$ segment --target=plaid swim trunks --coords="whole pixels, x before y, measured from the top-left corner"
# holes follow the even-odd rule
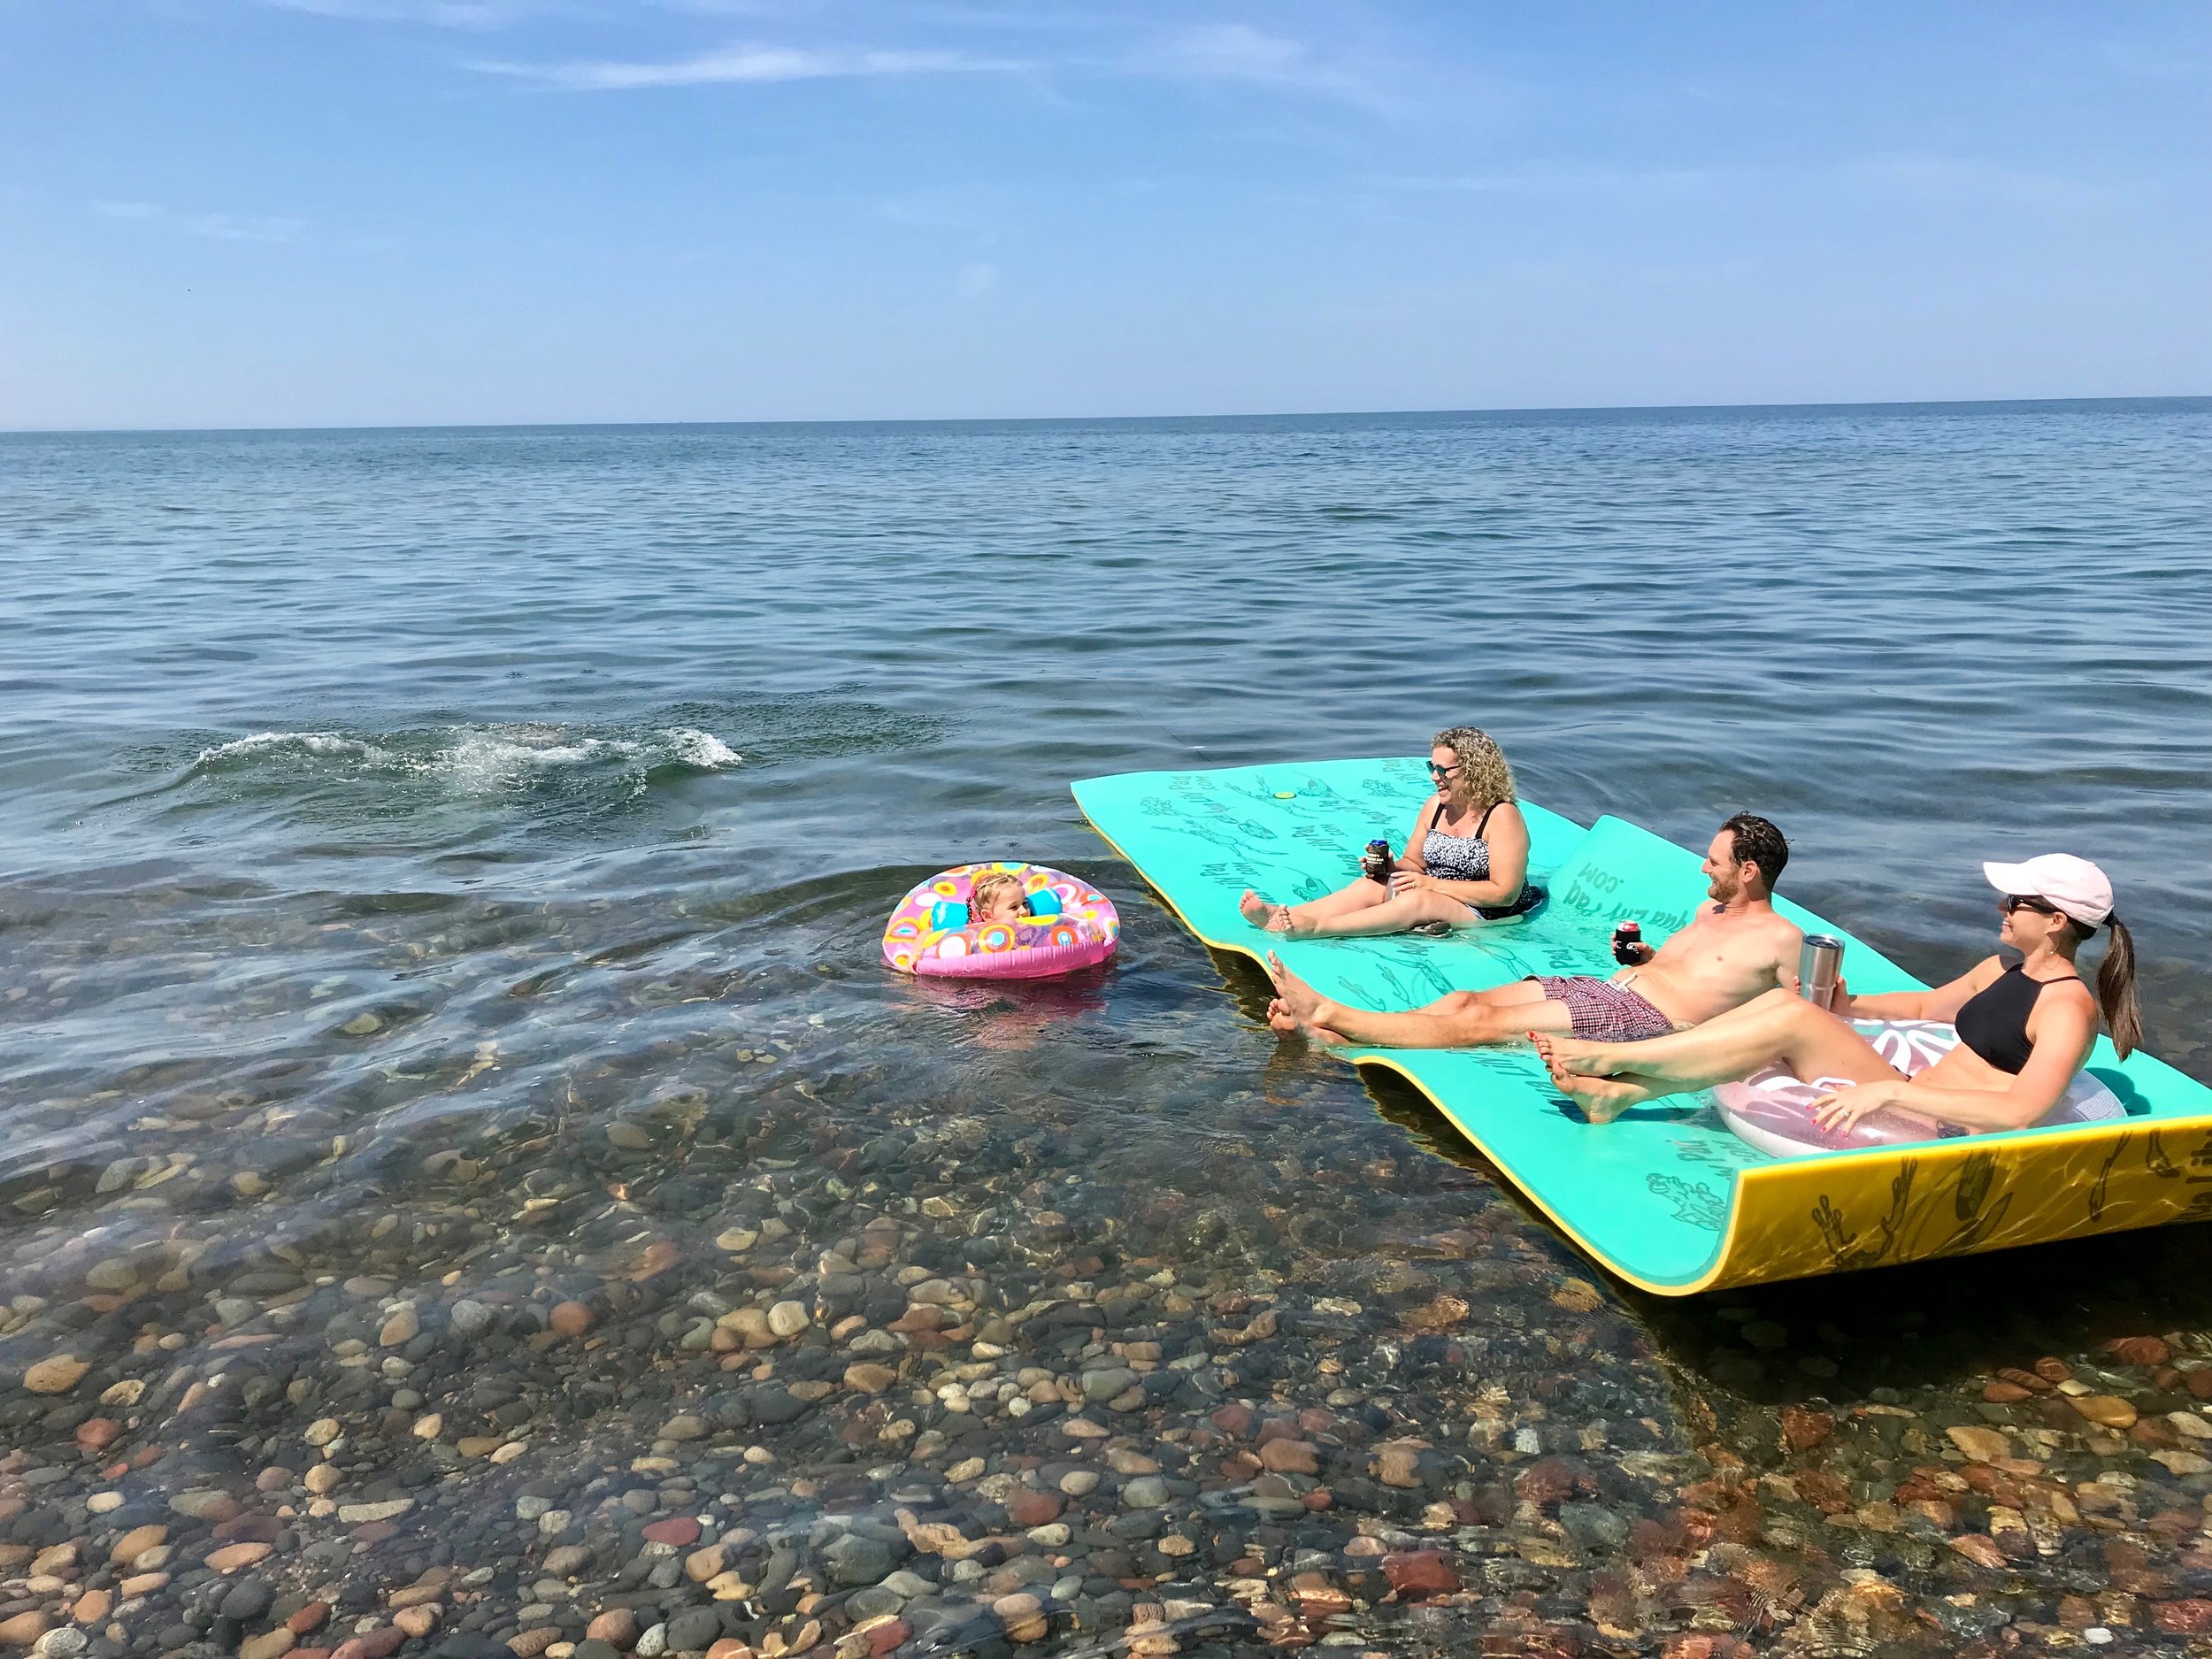
[[[1627,986],[1589,976],[1531,976],[1549,1000],[1563,1002],[1570,1010],[1573,1037],[1600,1042],[1629,1042],[1666,1034],[1677,1028],[1672,1019]]]

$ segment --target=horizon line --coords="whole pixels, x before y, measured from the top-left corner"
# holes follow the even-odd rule
[[[654,430],[746,427],[1071,425],[1511,416],[1961,409],[2093,404],[2182,403],[2212,402],[2212,393],[1971,398],[1924,398],[1714,403],[1468,406],[1421,409],[1356,409],[1130,415],[822,417],[680,419],[331,423],[327,425],[0,426],[0,438],[61,436],[218,435],[257,434]]]

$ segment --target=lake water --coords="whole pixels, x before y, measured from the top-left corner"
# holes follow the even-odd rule
[[[1932,978],[1987,951],[1995,915],[1978,864],[2063,847],[2105,864],[2140,949],[2150,1048],[2211,1080],[2212,400],[2117,403],[1048,423],[0,436],[0,1614],[84,1630],[97,1658],[261,1637],[304,1604],[296,1652],[379,1627],[417,1591],[449,1657],[743,1641],[757,1651],[1239,1653],[1316,1640],[1385,1653],[1653,1651],[1671,1635],[1811,1652],[1955,1651],[1975,1640],[2178,1642],[2212,1608],[2192,1369],[2212,1359],[2203,1228],[1666,1306],[1603,1283],[1420,1107],[1266,1031],[1259,981],[1194,942],[1077,817],[1067,780],[1111,771],[1414,751],[1451,723],[1495,733],[1531,798],[1583,820],[1611,811],[1692,845],[1739,808],[1775,818],[1795,847],[1784,889]],[[1117,899],[1128,930],[1116,966],[1058,986],[944,991],[884,972],[875,941],[899,895],[949,863],[1016,855],[1081,872]],[[2043,1359],[2139,1419],[2101,1426],[1996,1371]],[[168,1525],[170,1563],[101,1565],[134,1524]],[[1962,1463],[1947,1429],[1996,1425],[2016,1469]],[[203,1557],[232,1542],[269,1549],[225,1574]]]

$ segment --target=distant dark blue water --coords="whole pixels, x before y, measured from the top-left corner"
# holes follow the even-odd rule
[[[438,1215],[499,1234],[576,1195],[577,1157],[630,1157],[607,1229],[657,1180],[687,1179],[651,1114],[672,1100],[738,1101],[794,1135],[776,1169],[865,1141],[911,1105],[980,1118],[1010,1145],[1064,1120],[1102,1134],[1077,1166],[1047,1163],[1020,1208],[1200,1216],[1183,1247],[1231,1272],[1294,1275],[1323,1244],[1277,1226],[1302,1178],[1272,1174],[1286,1103],[1404,1187],[1385,1233],[1409,1238],[1486,1201],[1479,1175],[1416,1157],[1348,1071],[1278,1054],[1248,985],[1236,992],[1076,816],[1065,784],[1101,772],[1417,751],[1437,727],[1471,721],[1499,735],[1530,797],[1582,820],[1611,811],[1693,845],[1739,808],[1775,818],[1795,845],[1785,889],[1932,977],[1987,950],[1995,915],[1978,864],[2062,848],[2105,864],[2143,952],[2151,1048],[2206,1079],[2212,1064],[2212,400],[2162,402],[1043,423],[5,436],[0,449],[0,1250],[11,1262],[184,1251],[198,1289],[282,1249],[304,1261],[376,1215],[403,1217],[380,1271],[403,1291],[467,1269],[437,1254]],[[938,996],[879,971],[876,934],[899,894],[936,867],[1009,854],[1081,869],[1108,886],[1130,925],[1119,968],[1060,995]],[[530,1260],[549,1284],[612,1244],[603,1231]],[[45,1343],[44,1304],[0,1308],[0,1334]],[[1569,1258],[1532,1224],[1520,1248]]]

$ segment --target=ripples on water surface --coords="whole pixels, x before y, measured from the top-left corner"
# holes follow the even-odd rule
[[[403,1618],[454,1659],[649,1632],[642,1649],[1235,1653],[1326,1639],[1360,1652],[1955,1652],[1972,1643],[2180,1647],[2212,1615],[2196,1407],[2212,1384],[2201,1229],[1661,1307],[1602,1285],[1405,1095],[1274,1042],[1249,976],[1209,959],[1075,818],[1065,781],[1102,771],[1414,750],[1435,726],[1472,718],[1501,735],[1532,798],[1584,819],[1611,810],[1689,842],[1739,806],[1768,811],[1795,841],[1788,890],[1932,976],[1971,960],[1994,921],[1977,861],[2069,845],[2108,864],[2144,954],[2153,1048],[2206,1078],[2212,403],[1120,423],[0,438],[0,1644],[55,1626],[49,1655],[282,1650],[289,1615],[306,1650]],[[1129,930],[1117,966],[1056,987],[942,990],[879,971],[880,919],[910,882],[950,861],[1018,853],[1080,871],[1117,896]],[[2098,1430],[2029,1369],[2043,1358],[2139,1417]],[[1961,1463],[1948,1428],[1996,1425],[2009,1463]],[[134,1525],[168,1527],[153,1556],[110,1561]]]

